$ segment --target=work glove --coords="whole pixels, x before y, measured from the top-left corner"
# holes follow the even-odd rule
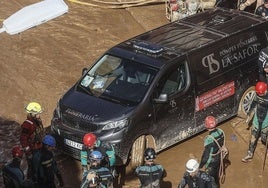
[[[30,147],[28,146],[26,147],[24,147],[23,150],[25,152],[29,152],[30,151]]]
[[[28,158],[32,158],[31,151],[30,147],[28,146],[26,147],[25,148],[24,146],[23,151],[27,157]]]
[[[87,175],[86,179],[87,177],[87,179],[90,183],[90,185],[95,186],[97,185],[98,181],[98,177],[96,173],[94,172],[89,172]]]
[[[240,10],[244,11],[243,10],[248,6],[244,3],[242,3],[241,5],[240,3],[239,10]]]
[[[57,174],[56,174],[59,184],[60,187],[63,187],[64,185],[64,183],[62,177],[60,173],[59,173]]]

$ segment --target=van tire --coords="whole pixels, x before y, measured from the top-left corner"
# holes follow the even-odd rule
[[[138,137],[133,144],[131,152],[130,165],[131,168],[134,169],[140,165],[142,165],[144,160],[144,152],[147,147],[151,147],[151,148],[155,149],[155,141],[152,135],[143,135],[139,137]]]
[[[130,162],[130,165],[132,169],[136,169],[136,167],[137,167],[143,163],[144,156],[143,155],[145,149],[146,143],[146,137],[147,136],[143,135],[139,137],[135,140],[135,141],[132,146]]]
[[[255,88],[253,85],[252,87],[248,88],[244,93],[241,98],[241,99],[239,103],[238,109],[237,116],[244,119],[247,118],[247,114],[249,110],[251,104],[256,94],[255,92]]]

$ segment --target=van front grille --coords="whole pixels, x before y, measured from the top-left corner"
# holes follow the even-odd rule
[[[85,121],[80,120],[82,119],[77,119],[65,114],[62,118],[62,122],[67,126],[73,129],[77,129],[82,131],[85,132],[93,132],[97,130],[98,128],[98,126]]]

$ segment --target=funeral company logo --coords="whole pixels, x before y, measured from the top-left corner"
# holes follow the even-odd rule
[[[220,65],[219,61],[217,61],[214,57],[214,53],[210,54],[209,55],[204,57],[202,60],[202,64],[204,67],[208,67],[209,69],[209,74],[215,73],[215,72],[219,71],[220,67]]]

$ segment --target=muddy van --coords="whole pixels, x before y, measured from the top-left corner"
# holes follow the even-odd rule
[[[143,161],[143,151],[145,147],[152,146],[158,152],[171,146],[204,130],[204,120],[207,115],[214,115],[219,123],[236,115],[244,117],[248,109],[250,101],[254,96],[254,86],[258,78],[257,58],[260,50],[268,45],[268,21],[262,18],[249,13],[217,8],[188,17],[179,21],[173,22],[142,34],[116,45],[103,54],[91,67],[84,70],[81,77],[59,100],[51,122],[51,127],[60,147],[68,154],[79,159],[79,152],[82,147],[82,136],[88,132],[94,132],[101,140],[113,144],[118,158],[117,164],[125,164],[129,162],[134,167]]]

